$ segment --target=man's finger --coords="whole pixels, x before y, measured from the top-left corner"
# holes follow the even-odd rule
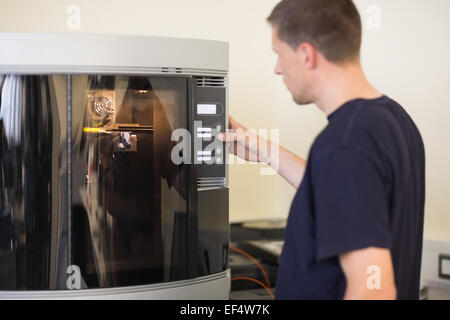
[[[222,133],[218,134],[217,138],[221,141],[226,142],[236,141],[238,138],[236,133],[229,132],[227,133]]]
[[[230,129],[241,129],[245,131],[246,131],[246,129],[243,125],[238,122],[230,115],[229,118],[229,125]]]

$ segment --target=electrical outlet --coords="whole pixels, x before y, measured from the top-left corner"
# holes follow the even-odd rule
[[[450,279],[450,255],[439,254],[439,278]]]

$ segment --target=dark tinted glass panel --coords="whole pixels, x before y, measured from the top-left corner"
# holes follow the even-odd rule
[[[187,128],[188,116],[187,79],[170,77],[87,76],[73,76],[73,88],[72,92],[73,106],[72,118],[73,124],[72,188],[73,256],[72,263],[79,268],[82,276],[81,287],[88,288],[147,284],[188,278],[188,182],[189,168],[184,165],[175,165],[171,160],[171,151],[176,142],[170,140],[174,129]]]
[[[229,268],[228,258],[229,250],[229,232],[228,209],[228,188],[220,188],[218,189],[199,191],[197,195],[198,197],[198,249],[198,276],[202,276],[212,274],[223,271]]]
[[[66,150],[65,146],[66,118],[66,76],[40,76],[0,75],[0,130],[1,134],[0,145],[0,290],[38,289],[60,289],[65,283],[65,273],[68,265],[67,248],[67,222],[65,214],[67,206],[62,195],[66,192]]]

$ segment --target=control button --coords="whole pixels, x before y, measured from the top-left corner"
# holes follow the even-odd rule
[[[216,155],[220,155],[221,154],[221,150],[222,149],[219,148],[215,149],[215,153]]]
[[[215,160],[216,164],[218,164],[222,163],[220,156],[219,158],[218,156]]]
[[[202,127],[198,127],[197,130],[199,132],[211,132],[212,130],[212,128]]]
[[[211,157],[209,156],[205,156],[199,157],[198,155],[197,160],[197,161],[201,162],[202,161],[211,161]]]
[[[198,129],[197,127],[197,137],[200,138],[211,138],[212,136],[211,131],[212,133],[212,128],[203,128],[199,127]]]

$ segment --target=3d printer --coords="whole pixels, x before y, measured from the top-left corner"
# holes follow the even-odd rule
[[[227,93],[228,45],[222,42],[198,40],[129,36],[0,33],[0,40],[7,50],[0,51],[0,126],[2,134],[0,151],[0,298],[133,298],[170,299],[227,298],[229,293],[229,262],[228,188],[225,144],[217,142],[210,148],[216,133],[227,127]],[[93,46],[99,49],[87,55],[78,54],[76,48]],[[180,140],[175,133],[180,130],[189,134]],[[177,145],[182,142],[189,147],[178,152]],[[47,50],[31,50],[36,43]],[[175,156],[181,157],[182,161],[174,161]]]

